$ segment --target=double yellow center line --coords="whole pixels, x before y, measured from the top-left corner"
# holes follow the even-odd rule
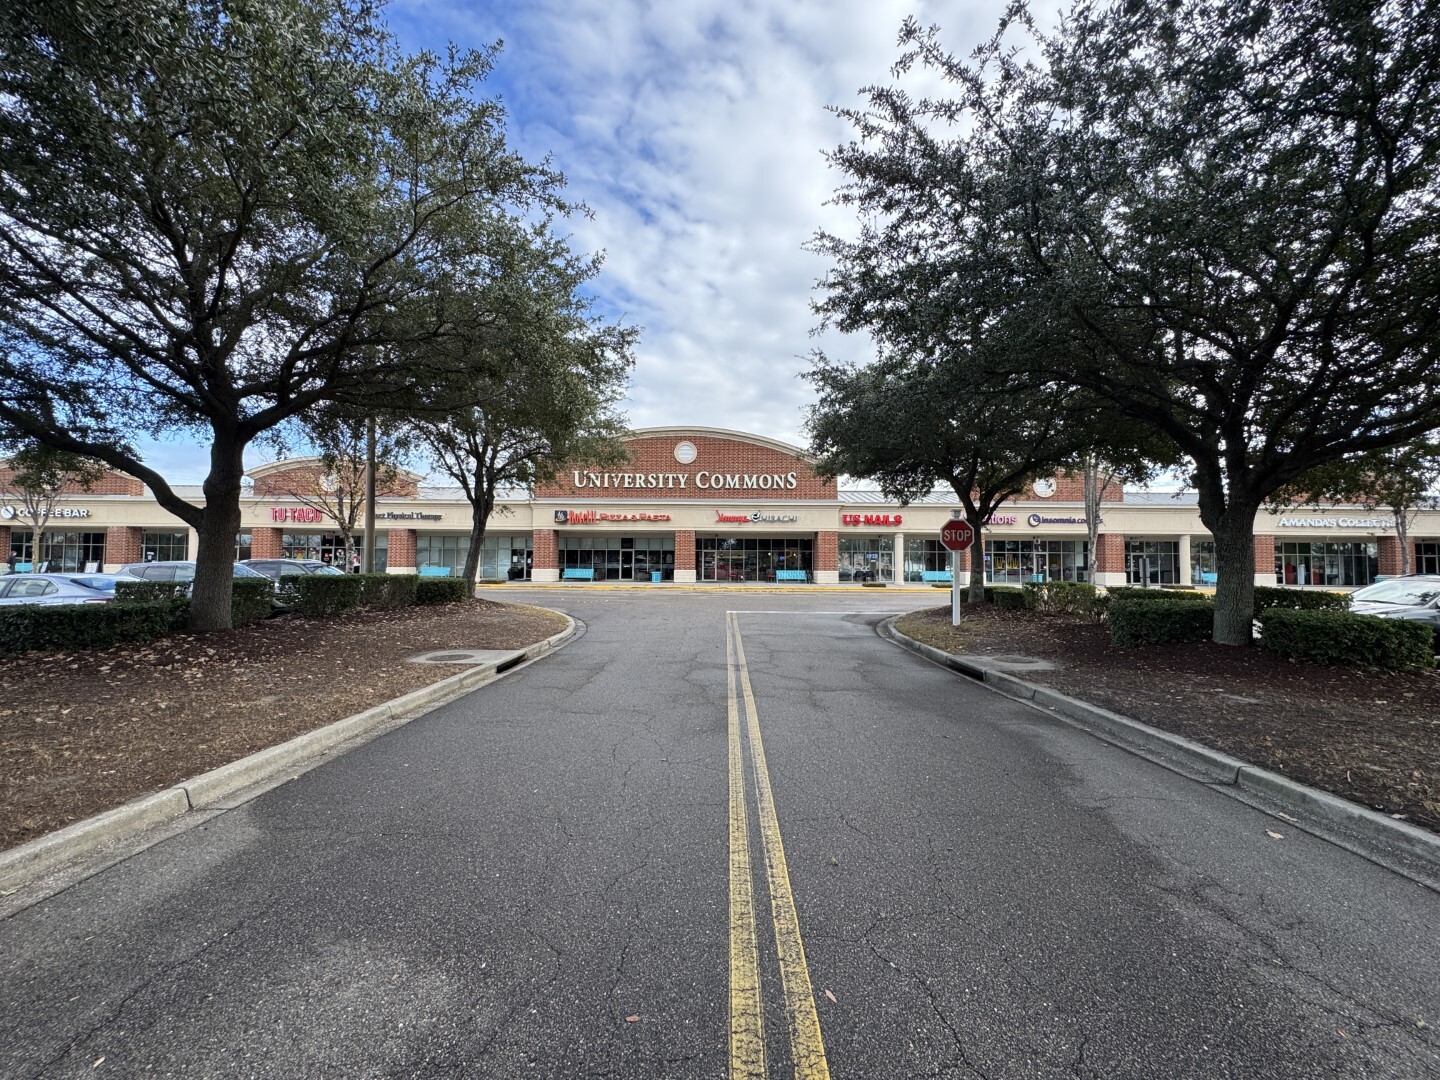
[[[730,847],[730,1078],[765,1078],[767,1074],[762,994],[749,836],[749,817],[744,764],[746,737],[753,772],[759,832],[766,866],[771,913],[795,1080],[828,1080],[829,1072],[769,779],[759,721],[736,613],[726,615]],[[741,707],[742,699],[746,718],[742,736]]]

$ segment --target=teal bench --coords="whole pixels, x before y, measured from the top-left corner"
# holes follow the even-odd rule
[[[576,580],[593,581],[595,572],[593,568],[565,568],[562,574],[562,580]]]
[[[921,576],[923,582],[932,583],[952,583],[952,573],[947,570],[943,571],[923,571]]]
[[[808,582],[809,579],[808,572],[801,570],[777,570],[775,573],[775,582],[795,581],[800,582]]]
[[[451,568],[442,566],[426,566],[418,569],[418,576],[428,576],[447,577],[451,575]]]

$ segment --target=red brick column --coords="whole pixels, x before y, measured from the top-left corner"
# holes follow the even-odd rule
[[[1391,576],[1398,575],[1402,572],[1401,549],[1398,537],[1392,535],[1377,537],[1378,557],[1378,574],[1385,576]]]
[[[697,578],[695,555],[695,534],[693,530],[675,530],[675,562],[674,581],[679,582],[695,582]]]
[[[532,557],[531,580],[538,582],[559,581],[558,534],[555,529],[534,529],[532,533]]]
[[[1098,586],[1121,587],[1126,583],[1125,574],[1124,534],[1100,532],[1097,537],[1096,549],[1092,554],[1092,583]]]
[[[136,527],[112,526],[107,529],[104,567],[107,571],[122,565],[143,561],[142,543],[143,537],[143,529]]]
[[[282,557],[283,549],[283,530],[277,528],[261,527],[251,529],[251,557],[255,559],[273,559]]]
[[[8,559],[10,552],[11,528],[7,524],[0,527],[0,559]]]
[[[1254,555],[1256,584],[1268,585],[1272,586],[1276,584],[1275,561],[1275,535],[1264,535],[1256,534],[1254,538]]]
[[[387,572],[393,573],[414,574],[416,569],[416,531],[411,529],[389,529],[388,534]]]
[[[826,530],[815,533],[815,540],[813,576],[816,583],[827,584],[838,584],[838,532],[833,530]]]

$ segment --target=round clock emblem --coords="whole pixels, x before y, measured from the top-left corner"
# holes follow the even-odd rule
[[[675,460],[681,464],[687,465],[692,463],[696,460],[698,453],[694,444],[688,441],[682,441],[675,446],[674,453]]]
[[[7,505],[0,508],[0,519],[7,520],[12,520],[16,515],[15,507]]]
[[[1036,496],[1042,498],[1048,498],[1054,495],[1056,491],[1056,485],[1053,479],[1045,478],[1035,480],[1032,486],[1033,491]]]

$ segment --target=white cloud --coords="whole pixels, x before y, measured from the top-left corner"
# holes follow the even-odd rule
[[[817,0],[550,0],[472,5],[460,0],[399,0],[386,11],[404,47],[476,46],[505,39],[491,88],[503,91],[512,143],[533,160],[548,154],[569,179],[569,193],[594,209],[594,217],[570,222],[577,248],[607,251],[606,267],[592,289],[603,310],[644,327],[627,410],[633,426],[689,424],[735,428],[803,444],[803,410],[813,397],[800,375],[813,346],[812,287],[827,265],[802,247],[818,228],[848,232],[848,212],[824,205],[839,180],[822,155],[851,137],[849,127],[825,108],[857,104],[861,87],[890,81],[899,27],[906,14],[941,25],[945,43],[962,55],[993,31],[1004,0],[985,0],[968,6],[857,0],[831,3]],[[865,358],[869,342],[829,335],[822,344],[834,356]]]

